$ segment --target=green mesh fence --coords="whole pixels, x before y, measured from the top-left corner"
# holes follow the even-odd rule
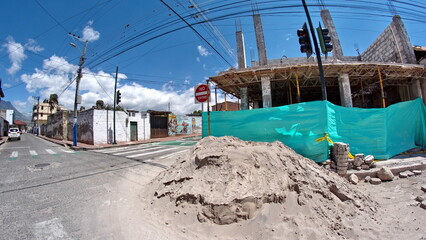
[[[386,159],[417,146],[426,147],[426,108],[421,99],[398,103],[385,108],[377,109],[348,108],[335,105],[327,101],[318,101],[295,104],[278,107],[228,112],[210,112],[210,136],[234,136],[247,141],[260,141],[267,142],[280,141],[293,149],[298,153],[317,162],[321,162],[329,159],[331,142],[342,142],[349,143],[351,154],[363,153],[367,155],[373,155],[377,159]],[[202,121],[202,131],[203,137],[208,136],[208,114],[204,111]]]

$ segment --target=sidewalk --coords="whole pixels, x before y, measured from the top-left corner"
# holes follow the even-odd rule
[[[411,170],[419,170],[426,171],[426,149],[418,148],[407,151],[407,152],[397,155],[390,159],[376,162],[377,167],[367,170],[348,170],[346,177],[347,179],[350,174],[355,174],[360,179],[364,179],[366,176],[375,177],[377,176],[377,172],[383,167],[387,167],[391,170],[394,175],[396,175],[400,172]],[[198,134],[193,134],[191,135],[172,136],[170,137],[150,139],[142,141],[124,142],[120,142],[114,145],[108,144],[92,145],[78,142],[77,146],[72,146],[73,142],[71,141],[65,141],[54,139],[48,138],[44,136],[37,136],[48,141],[61,145],[66,146],[77,151],[85,150],[89,150],[102,149],[134,145],[150,143],[170,141],[180,140],[185,138],[202,137]],[[0,145],[7,140],[7,137],[3,137],[3,142],[0,137]]]
[[[87,144],[79,142],[78,141],[77,146],[73,146],[73,142],[71,141],[60,140],[56,139],[50,138],[40,135],[38,137],[51,142],[54,143],[61,145],[66,146],[74,150],[79,151],[92,150],[119,147],[137,145],[142,144],[159,142],[172,141],[183,139],[196,137],[200,137],[201,139],[201,134],[190,134],[188,135],[173,136],[162,138],[158,138],[150,139],[139,141],[123,142],[119,142],[116,144],[101,144],[95,145]]]

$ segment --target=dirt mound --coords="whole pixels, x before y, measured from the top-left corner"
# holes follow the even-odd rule
[[[356,228],[370,229],[369,227],[355,226],[352,222],[356,216],[367,219],[363,224],[371,224],[377,204],[361,193],[353,189],[347,181],[339,176],[320,167],[312,161],[301,156],[288,147],[279,142],[268,143],[252,142],[246,142],[233,137],[208,137],[201,140],[192,150],[189,154],[179,159],[177,163],[169,169],[163,172],[152,181],[147,192],[152,198],[151,207],[157,209],[169,219],[176,218],[174,215],[184,213],[186,219],[195,218],[200,224],[211,223],[219,225],[225,225],[255,221],[260,224],[264,224],[281,234],[288,234],[289,238],[302,238],[299,231],[305,231],[305,236],[333,237],[344,236],[356,239],[358,235],[353,233]]]

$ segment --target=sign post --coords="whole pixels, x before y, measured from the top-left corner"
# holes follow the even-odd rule
[[[194,89],[194,93],[195,103],[199,103],[204,104],[202,103],[207,102],[208,120],[208,136],[210,136],[210,111],[209,107],[210,97],[210,92],[209,83],[207,79],[207,84],[201,84],[195,87]]]

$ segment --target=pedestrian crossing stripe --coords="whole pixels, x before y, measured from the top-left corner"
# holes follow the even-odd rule
[[[147,152],[139,154],[131,155],[125,157],[131,158],[143,156],[157,153],[168,151],[173,150],[179,148],[177,147],[173,148],[169,148],[165,149],[152,152]]]
[[[18,157],[18,152],[17,151],[13,151],[9,158],[9,160],[16,160]]]
[[[35,158],[40,158],[40,157],[35,150],[31,150],[29,151],[31,156],[33,157],[31,158],[37,159]]]
[[[46,153],[47,152],[52,155],[57,156],[58,154],[52,150],[50,149],[46,149]]]
[[[61,149],[63,152],[68,153],[77,153],[75,151],[69,150]]]
[[[121,152],[113,153],[113,155],[123,155],[131,153],[140,152],[142,151],[154,149],[161,148],[160,146],[154,146],[156,147],[152,147],[148,149],[145,148],[137,149],[129,151]]]
[[[94,150],[94,152],[105,153],[115,153],[125,151],[130,151],[134,149],[136,150],[143,149],[152,148],[152,145],[150,144],[144,144],[144,146],[139,145],[123,147],[113,148],[102,149],[98,150]]]

